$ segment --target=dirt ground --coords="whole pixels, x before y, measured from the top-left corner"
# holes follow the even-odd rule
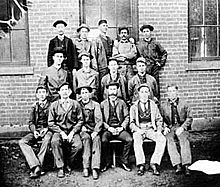
[[[165,154],[160,168],[161,174],[160,176],[153,176],[151,172],[147,171],[143,176],[138,176],[134,158],[133,153],[131,153],[130,160],[132,164],[132,172],[127,172],[119,167],[111,168],[105,172],[100,174],[100,178],[96,181],[93,180],[91,176],[87,178],[82,177],[82,168],[79,160],[71,173],[71,174],[62,179],[57,178],[56,174],[57,174],[53,167],[50,154],[46,159],[46,164],[47,173],[43,176],[37,179],[29,179],[29,170],[22,154],[19,148],[17,141],[13,140],[9,141],[3,140],[5,141],[0,141],[0,187],[13,187],[17,186],[32,187],[36,186],[39,187],[79,187],[77,186],[87,187],[137,187],[141,186],[148,187],[154,186],[181,187],[220,187],[220,175],[207,175],[201,172],[194,171],[191,176],[187,177],[183,175],[176,175],[174,170],[171,166],[167,152]],[[193,160],[194,161],[202,159],[216,160],[220,160],[220,142],[219,133],[209,134],[211,133],[203,134],[195,133],[190,137],[191,141]],[[147,157],[147,162],[148,164],[154,148],[154,143],[145,145],[145,150]]]

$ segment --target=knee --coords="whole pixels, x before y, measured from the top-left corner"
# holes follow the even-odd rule
[[[89,134],[85,133],[83,133],[82,138],[83,141],[89,141],[91,138]]]
[[[93,143],[100,143],[101,141],[100,135],[99,137],[98,135],[93,139]]]
[[[136,132],[133,133],[133,138],[134,142],[141,142],[142,138],[142,135],[140,133]]]
[[[20,147],[21,146],[25,144],[25,143],[24,139],[20,139],[18,142]]]
[[[60,140],[56,138],[53,138],[51,141],[51,147],[56,147],[60,146]]]
[[[81,151],[82,149],[82,142],[80,141],[78,142],[73,146],[75,147],[76,151]]]

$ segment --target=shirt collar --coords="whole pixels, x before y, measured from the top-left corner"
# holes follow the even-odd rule
[[[126,43],[130,42],[126,39],[127,40],[120,40],[120,43]]]
[[[177,98],[173,100],[169,99],[168,98],[168,102],[172,105],[173,104],[175,106],[177,106],[179,102],[179,98]]]
[[[150,43],[152,39],[153,38],[148,39],[144,38],[143,40],[146,42]]]

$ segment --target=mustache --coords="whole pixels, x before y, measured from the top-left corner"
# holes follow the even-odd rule
[[[113,93],[111,94],[108,95],[110,96],[117,96],[117,94]]]

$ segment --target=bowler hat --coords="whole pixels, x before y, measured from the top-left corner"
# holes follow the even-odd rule
[[[143,25],[142,27],[141,25],[140,31],[143,32],[143,30],[147,28],[151,31],[155,30],[154,29],[154,27],[150,25]]]
[[[101,20],[98,22],[98,25],[102,25],[100,24],[106,23],[107,25],[107,20],[103,20],[105,19]]]
[[[57,24],[63,24],[66,28],[67,24],[65,21],[61,20],[58,20],[53,23],[53,27],[56,27]]]
[[[119,88],[119,84],[120,83],[116,82],[111,81],[110,83],[106,85],[107,90],[109,87],[110,86],[117,86],[117,88]]]
[[[80,94],[82,89],[85,88],[86,89],[91,93],[92,92],[92,88],[91,87],[87,85],[82,85],[84,86],[81,86],[76,89],[76,93],[79,94]]]
[[[55,47],[52,53],[52,55],[53,55],[57,53],[62,53],[64,57],[65,55],[66,57],[66,51],[61,47]]]
[[[88,31],[89,33],[90,29],[89,26],[83,23],[83,24],[80,25],[78,29],[77,27],[77,32],[81,32],[79,31],[83,28],[86,28]]]

